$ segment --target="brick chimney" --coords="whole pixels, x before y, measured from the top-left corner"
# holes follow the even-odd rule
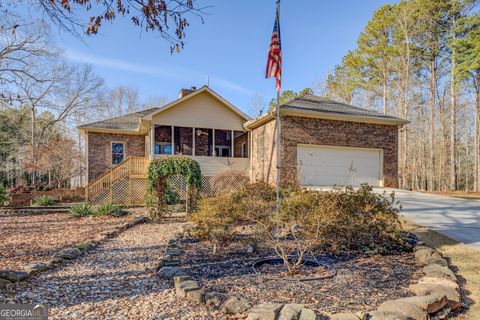
[[[187,95],[192,93],[198,89],[194,86],[193,86],[189,89],[182,88],[179,92],[179,98],[182,98]]]

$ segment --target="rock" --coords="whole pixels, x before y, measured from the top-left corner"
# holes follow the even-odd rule
[[[7,280],[11,282],[19,282],[24,280],[28,278],[28,276],[29,276],[27,272],[10,270],[0,270],[0,278]]]
[[[175,276],[173,277],[174,285],[175,288],[183,282],[191,280],[195,280],[192,277],[184,275],[185,276]]]
[[[301,304],[285,304],[281,311],[279,315],[278,320],[297,320],[299,317],[301,312],[305,305]]]
[[[63,262],[63,260],[59,258],[52,258],[48,260],[44,263],[48,266],[51,267],[51,266],[59,264]]]
[[[182,297],[186,297],[187,296],[187,292],[195,290],[200,290],[200,287],[196,281],[192,280],[189,280],[178,283],[175,287],[176,293],[176,294]]]
[[[148,222],[150,220],[146,217],[142,216],[136,216],[133,220],[132,222],[134,225]]]
[[[169,256],[164,256],[160,261],[159,266],[160,268],[165,267],[179,267],[180,265],[180,260],[173,258]]]
[[[279,312],[282,309],[283,305],[281,304],[259,304],[250,309],[248,313],[247,319],[250,320],[276,320]]]
[[[61,250],[54,254],[53,258],[59,258],[65,260],[70,260],[74,259],[79,256],[82,255],[82,251],[80,249],[76,248],[66,248],[68,249]]]
[[[204,296],[205,298],[205,293],[200,289],[194,289],[196,290],[191,290],[186,292],[186,298],[190,300],[197,303],[204,303],[205,301]]]
[[[209,307],[217,309],[220,308],[221,305],[224,300],[225,300],[226,296],[225,294],[217,292],[209,292],[205,294],[205,302],[208,308]]]
[[[34,274],[49,269],[49,267],[47,264],[41,263],[34,263],[36,264],[31,264],[27,265],[24,269],[28,274]]]
[[[348,313],[338,313],[330,316],[330,319],[333,320],[358,320],[359,318],[356,314]]]
[[[420,307],[428,313],[431,314],[436,312],[442,309],[447,303],[447,299],[445,295],[442,296],[438,295],[423,295],[421,296],[416,296],[398,299],[394,301],[398,301],[411,303],[416,305]]]
[[[243,298],[234,296],[229,296],[222,305],[221,307],[221,311],[226,314],[236,314],[243,313],[249,309],[251,307],[248,301]]]
[[[459,292],[455,289],[449,286],[424,283],[425,284],[413,284],[409,286],[410,291],[419,296],[426,295],[431,295],[446,296],[447,300],[447,306],[453,309],[457,309],[461,307],[461,297]]]
[[[428,276],[442,278],[446,278],[456,282],[458,280],[457,279],[454,273],[447,267],[436,264],[433,264],[426,266],[421,270]]]
[[[426,311],[414,304],[403,302],[396,300],[389,300],[384,302],[378,307],[378,311],[382,312],[386,312],[399,314],[415,320],[427,320],[428,316]]]
[[[410,318],[402,314],[391,312],[386,312],[376,311],[370,313],[370,320],[410,320]]]
[[[166,255],[176,257],[181,255],[181,250],[177,248],[172,248],[170,247],[166,249],[165,253]]]
[[[426,249],[433,250],[431,247],[424,245],[422,245],[418,243],[414,248],[414,252]]]
[[[460,289],[458,283],[448,279],[437,278],[428,276],[424,276],[418,280],[418,284],[423,284],[442,285],[447,286],[453,288],[458,291],[460,291]]]
[[[307,308],[303,308],[300,314],[299,319],[300,320],[319,320],[322,318],[312,310]]]
[[[436,250],[429,248],[426,248],[415,251],[415,258],[419,264],[426,265],[434,264],[438,264],[444,266],[448,266],[448,264]]]
[[[0,278],[0,289],[5,289],[11,286],[12,284],[12,282],[6,279]]]
[[[157,276],[163,279],[171,279],[175,276],[181,276],[186,275],[180,267],[171,266],[173,267],[163,267],[158,271]]]

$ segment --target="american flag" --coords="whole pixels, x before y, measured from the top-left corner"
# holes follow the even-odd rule
[[[280,92],[281,84],[281,71],[282,57],[281,50],[280,27],[279,18],[280,4],[279,0],[277,2],[276,16],[269,50],[268,55],[266,71],[266,78],[275,77],[276,79],[276,88],[277,92]]]

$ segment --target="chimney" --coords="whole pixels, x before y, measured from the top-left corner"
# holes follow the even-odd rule
[[[185,96],[194,92],[197,88],[194,86],[193,86],[189,89],[182,88],[179,92],[179,98],[183,98]]]

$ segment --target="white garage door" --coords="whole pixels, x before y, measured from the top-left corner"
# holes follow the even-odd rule
[[[338,147],[311,145],[298,145],[297,150],[297,170],[300,184],[304,186],[326,186],[339,185],[346,186],[348,185],[357,186],[363,183],[367,183],[373,186],[381,186],[382,155],[382,151],[378,149],[358,148]]]

